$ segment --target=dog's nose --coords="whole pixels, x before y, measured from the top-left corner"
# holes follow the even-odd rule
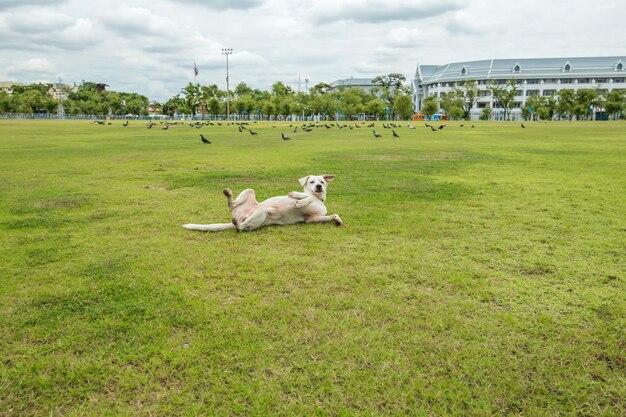
[[[318,184],[317,186],[316,184],[316,190],[318,191],[322,191],[323,189],[322,185]]]

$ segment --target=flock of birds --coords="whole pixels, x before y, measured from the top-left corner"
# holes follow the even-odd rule
[[[207,126],[236,126],[240,133],[248,132],[252,137],[258,135],[258,132],[253,131],[250,127],[250,122],[222,122],[200,121],[190,122],[186,123],[181,121],[172,122],[170,121],[161,121],[157,123],[150,121],[144,126],[148,129],[152,129],[155,126],[160,126],[161,130],[167,130],[172,126],[186,126],[193,128],[200,129]],[[367,124],[364,122],[350,124],[346,123],[340,124],[337,122],[332,123],[312,122],[302,124],[298,127],[291,123],[288,128],[293,128],[293,134],[298,134],[298,128],[307,133],[317,129],[342,129],[346,128],[350,130],[364,128],[372,128],[372,136],[377,139],[384,136],[375,130],[376,122],[371,122]],[[395,130],[402,128],[402,125],[394,123],[382,123],[383,129],[391,130],[392,137],[397,138],[401,137]],[[425,122],[424,127],[428,128],[433,132],[442,131],[448,124],[441,124],[437,127]],[[107,125],[111,125],[114,123],[104,120],[94,120],[90,124]],[[211,140],[200,133],[200,139],[203,144],[212,144]],[[282,141],[286,141],[292,138],[281,131],[281,137]],[[414,125],[409,124],[405,126],[409,129],[417,129]],[[127,119],[122,125],[124,127],[130,126]],[[526,128],[525,124],[521,123],[521,128]],[[460,124],[459,127],[463,128],[465,124]],[[473,123],[470,128],[476,128]],[[278,128],[275,124],[271,128]],[[251,123],[257,123],[256,121]]]

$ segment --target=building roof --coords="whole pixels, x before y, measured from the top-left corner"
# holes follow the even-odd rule
[[[372,78],[354,78],[350,77],[352,78],[342,79],[336,80],[330,83],[331,87],[335,88],[343,86],[348,87],[373,87]]]
[[[541,78],[555,78],[606,77],[626,76],[626,56],[615,56],[611,57],[582,57],[511,59],[495,59],[475,61],[457,62],[439,66],[427,65],[418,65],[416,76],[420,83],[426,83],[484,79]]]

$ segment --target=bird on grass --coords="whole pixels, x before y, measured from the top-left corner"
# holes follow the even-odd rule
[[[203,134],[200,134],[201,141],[206,144],[210,144],[211,142],[211,141],[203,136]]]
[[[126,122],[122,124],[122,126],[127,127],[129,124],[128,120],[126,121],[124,121]]]
[[[441,125],[437,128],[441,130],[445,127],[445,125]]]
[[[392,130],[393,137],[398,138],[399,138],[399,135],[394,131],[396,130]]]
[[[374,130],[372,130],[373,134],[374,137],[377,138],[383,137],[382,136],[382,135],[378,133]]]
[[[284,135],[284,133],[281,133],[282,140],[288,140],[291,138],[289,137]]]
[[[436,132],[437,130],[435,127],[431,126],[429,126],[431,130],[431,131]]]
[[[521,124],[521,128],[525,128],[525,126],[522,122]]]
[[[253,131],[250,129],[248,129],[248,132],[252,135],[258,135],[258,133]]]
[[[464,124],[460,124],[460,127],[463,128],[464,126]]]
[[[169,124],[165,125],[165,127],[161,127],[162,130],[168,130],[169,126]]]

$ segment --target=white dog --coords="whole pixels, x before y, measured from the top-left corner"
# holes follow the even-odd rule
[[[327,184],[334,179],[334,175],[323,175],[315,176],[311,175],[300,179],[300,184],[305,192],[291,192],[286,196],[279,196],[270,198],[260,203],[256,201],[255,192],[251,189],[247,189],[241,192],[233,202],[231,190],[227,188],[223,191],[227,199],[229,210],[232,216],[232,223],[206,224],[186,224],[182,226],[188,230],[208,231],[218,231],[230,229],[235,229],[239,231],[251,231],[267,225],[285,225],[299,223],[320,223],[334,221],[337,226],[342,225],[342,220],[337,214],[327,215],[327,210],[325,204]]]

